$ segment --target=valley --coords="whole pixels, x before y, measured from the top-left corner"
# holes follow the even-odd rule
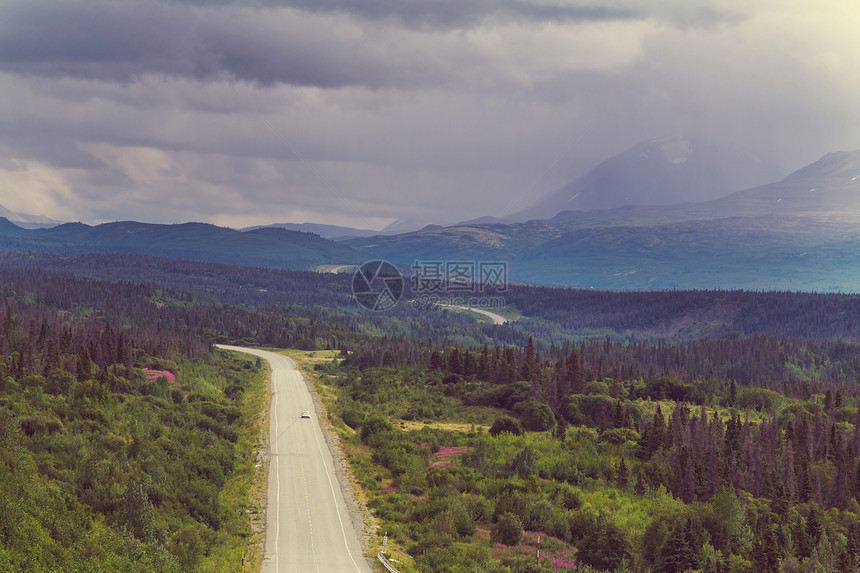
[[[385,260],[408,269],[417,261],[504,261],[508,266],[510,279],[526,283],[617,290],[725,289],[854,292],[860,291],[860,178],[860,152],[832,153],[776,182],[731,193],[711,201],[650,205],[656,199],[643,197],[644,203],[585,211],[562,211],[549,218],[515,222],[468,223],[445,227],[435,226],[399,234],[351,233],[350,229],[337,227],[325,231],[336,240],[278,227],[256,227],[242,232],[206,224],[155,225],[132,222],[110,223],[93,227],[71,223],[47,229],[24,229],[6,220],[0,220],[0,250],[36,250],[71,255],[88,252],[117,252],[180,258],[199,261],[296,270],[324,269],[343,270],[367,260]],[[633,170],[635,165],[623,168],[646,178],[655,176]],[[648,185],[658,185],[659,177]]]
[[[384,550],[403,572],[483,569],[491,571],[680,571],[673,566],[748,573],[783,566],[809,567],[828,558],[834,572],[851,571],[857,562],[860,470],[852,454],[860,445],[860,333],[856,295],[736,291],[620,292],[509,285],[502,324],[477,321],[463,313],[400,305],[384,314],[364,310],[350,297],[348,274],[261,269],[118,254],[55,255],[29,252],[0,255],[2,277],[2,452],[27,461],[3,464],[2,501],[17,491],[33,492],[4,517],[3,566],[90,568],[83,548],[102,538],[126,539],[102,559],[104,571],[134,570],[129,560],[141,558],[147,571],[228,570],[246,556],[256,570],[284,570],[299,566],[362,568]],[[358,522],[364,545],[348,540],[350,558],[330,552],[353,530],[330,472],[309,478],[313,459],[327,460],[318,422],[335,432],[365,516]],[[315,411],[300,377],[275,370],[272,418],[266,417],[265,370],[254,360],[228,359],[215,343],[269,358],[272,354],[247,348],[291,348],[322,405]],[[222,444],[217,468],[190,448],[176,461],[174,441]],[[39,557],[27,550],[33,534],[52,540],[55,552]],[[62,487],[70,514],[41,494]],[[102,517],[84,527],[66,527],[88,511]],[[71,442],[85,454],[72,457],[62,454]],[[104,487],[86,476],[104,476]]]
[[[860,7],[857,1],[811,2],[528,0],[383,1],[5,0],[0,5],[0,527],[0,573],[860,573]]]

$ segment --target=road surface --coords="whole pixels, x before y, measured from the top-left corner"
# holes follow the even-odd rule
[[[312,397],[305,381],[292,360],[282,355],[255,349],[218,345],[222,349],[252,354],[268,361],[272,368],[272,397],[270,431],[270,462],[268,492],[267,524],[262,573],[370,573],[371,569],[362,553],[358,536],[353,528],[343,494],[335,472],[333,458],[327,446],[319,423],[315,417]],[[311,412],[312,419],[301,419],[303,409]]]
[[[506,318],[496,313],[483,309],[466,306],[453,305],[438,303],[440,307],[451,308],[470,311],[484,315],[490,318],[494,324],[503,324],[507,322]]]
[[[339,273],[349,268],[353,268],[357,265],[339,265],[333,267],[328,271],[331,273]]]
[[[340,273],[347,269],[353,269],[358,265],[350,264],[343,265],[323,265],[318,267],[317,271],[321,273],[331,273],[335,274]]]

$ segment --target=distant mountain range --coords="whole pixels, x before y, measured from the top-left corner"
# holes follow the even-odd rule
[[[173,258],[256,267],[303,270],[326,264],[358,264],[365,258],[349,247],[312,234],[274,228],[265,228],[244,232],[202,223],[189,223],[173,225],[150,224],[135,222],[120,222],[91,226],[80,223],[68,223],[46,229],[25,230],[4,218],[0,218],[0,250],[22,250],[45,251],[68,255],[75,255],[87,252],[105,253],[110,252],[153,255]]]
[[[339,226],[314,223],[278,223],[274,224],[248,227],[239,230],[245,232],[265,228],[277,228],[300,232],[317,234],[321,237],[328,239],[343,239],[347,238],[372,236],[380,234],[380,232],[371,230]]]
[[[351,238],[384,235],[392,235],[415,230],[438,227],[438,225],[419,225],[416,221],[404,220],[399,220],[392,223],[380,231],[314,223],[279,223],[261,226],[247,227],[239,230],[244,232],[264,228],[278,228],[308,233],[313,233],[327,239],[336,240],[343,240]]]
[[[777,182],[737,192],[713,201],[663,206],[630,206],[604,210],[562,212],[550,219],[513,223],[473,224],[431,229],[389,237],[379,236],[343,241],[367,256],[409,265],[417,260],[443,260],[508,261],[511,278],[531,282],[585,287],[640,290],[682,288],[772,289],[835,291],[860,291],[860,151],[832,153]]]
[[[564,210],[547,218],[508,223],[489,218],[448,227],[428,226],[421,230],[393,235],[330,225],[284,224],[241,231],[200,223],[169,225],[122,222],[93,226],[70,222],[50,228],[26,229],[0,216],[0,250],[36,250],[71,255],[87,252],[136,253],[200,261],[286,269],[311,269],[324,265],[354,265],[375,258],[410,266],[416,261],[505,261],[511,280],[589,288],[637,290],[702,288],[860,292],[860,151],[831,153],[778,181],[724,194],[724,189],[735,176],[722,176],[719,191],[703,186],[682,195],[683,185],[661,195],[654,186],[639,188],[635,196],[643,203],[685,198],[684,203],[625,205],[612,208]],[[654,140],[634,148],[594,169],[605,176],[585,176],[571,185],[597,206],[597,181],[659,181],[668,171],[655,164],[696,166],[704,162],[696,157],[733,157],[750,169],[738,171],[740,179],[762,177],[771,167],[700,143],[677,140]],[[707,192],[723,194],[720,198],[696,202],[686,200]],[[606,175],[614,164],[623,172],[615,178]],[[618,191],[607,205],[630,197]]]
[[[0,218],[4,218],[15,223],[19,227],[31,229],[36,228],[45,228],[55,226],[62,223],[60,221],[41,215],[35,215],[19,213],[8,209],[0,204]]]
[[[666,205],[714,200],[740,189],[744,189],[771,182],[784,175],[784,171],[773,163],[757,157],[739,148],[723,144],[719,145],[697,139],[661,138],[640,143],[601,163],[584,175],[552,194],[541,199],[530,208],[503,218],[506,223],[550,218],[563,211],[571,210],[586,211],[611,209],[625,206]]]

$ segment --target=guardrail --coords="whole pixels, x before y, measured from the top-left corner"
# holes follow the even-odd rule
[[[382,552],[378,553],[378,559],[387,570],[391,573],[399,573],[389,562]]]

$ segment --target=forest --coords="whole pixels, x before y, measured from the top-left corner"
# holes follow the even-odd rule
[[[860,556],[860,420],[856,378],[842,385],[827,377],[797,384],[791,371],[782,374],[788,392],[714,376],[696,378],[679,363],[657,375],[615,370],[598,379],[592,365],[611,344],[571,348],[568,356],[554,361],[532,347],[472,350],[455,347],[427,349],[427,361],[405,347],[400,355],[379,347],[375,364],[371,347],[353,354],[340,365],[319,365],[328,375],[319,379],[337,393],[330,407],[336,412],[348,453],[384,529],[414,558],[415,571],[544,571],[766,572],[805,571],[856,572]],[[751,354],[788,356],[791,346],[747,338]],[[843,343],[856,361],[860,346]]]
[[[266,381],[260,365],[211,352],[208,341],[188,327],[207,317],[193,318],[180,293],[157,290],[150,285],[114,283],[51,274],[4,272],[0,295],[0,569],[7,571],[235,571],[253,535],[250,514],[258,512],[246,491],[255,479],[260,413],[264,403]]]
[[[512,285],[505,294],[512,320],[502,325],[483,324],[464,314],[401,305],[386,314],[366,312],[351,300],[347,276],[247,268],[134,255],[61,256],[42,253],[3,253],[0,262],[0,569],[38,571],[230,571],[258,536],[252,517],[260,512],[251,498],[265,395],[265,371],[260,364],[213,351],[214,343],[297,349],[321,358],[309,375],[327,401],[328,412],[372,512],[408,571],[856,572],[860,566],[860,416],[860,306],[855,295],[721,291],[614,293]]]

